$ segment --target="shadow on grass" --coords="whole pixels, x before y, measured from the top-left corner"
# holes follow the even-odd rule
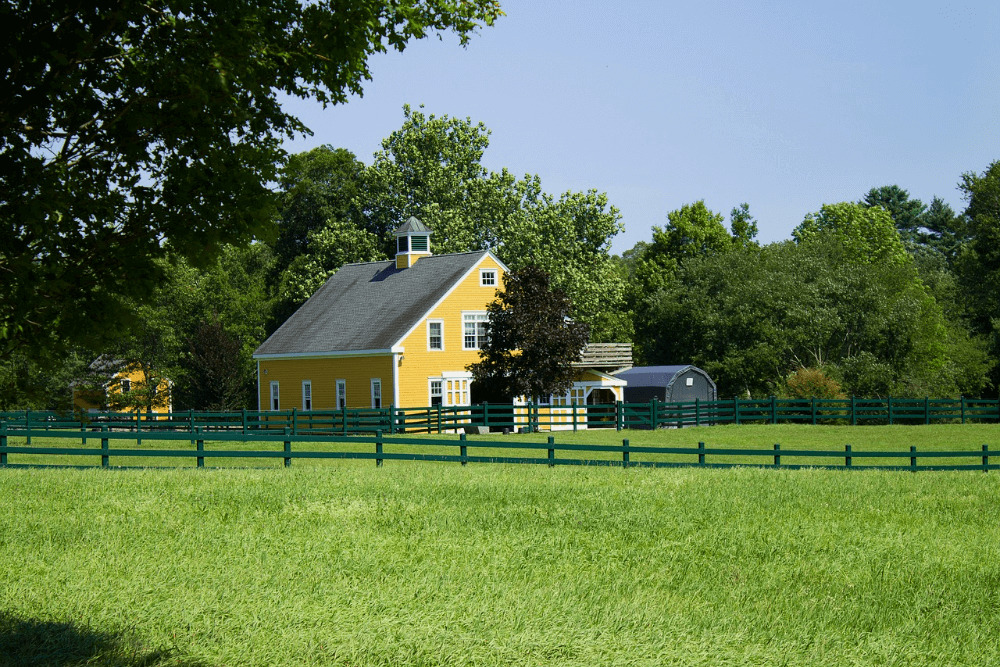
[[[91,628],[68,622],[45,621],[19,618],[0,611],[0,667],[68,667],[80,665],[99,665],[105,667],[201,667],[203,663],[184,659],[171,650],[151,650],[135,638],[127,635],[100,632]]]

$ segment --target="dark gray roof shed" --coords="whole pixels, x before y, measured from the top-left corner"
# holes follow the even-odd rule
[[[387,351],[404,337],[434,305],[487,255],[488,251],[426,256],[408,268],[397,269],[394,260],[344,265],[328,281],[255,351],[255,356],[321,354],[339,352]]]
[[[687,365],[671,365],[636,367],[616,373],[616,377],[627,381],[625,392],[626,402],[644,402],[654,399],[669,402],[691,401],[695,399],[708,400],[716,400],[717,392],[715,384],[706,371],[689,364]]]

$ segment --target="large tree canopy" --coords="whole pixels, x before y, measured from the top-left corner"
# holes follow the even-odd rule
[[[0,34],[5,50],[0,79],[0,305],[0,359],[18,348],[49,351],[63,341],[94,342],[115,334],[115,324],[129,311],[128,298],[150,296],[162,274],[153,260],[165,253],[164,244],[193,262],[205,265],[224,241],[245,241],[262,231],[273,216],[272,194],[266,189],[282,159],[281,139],[307,129],[281,107],[280,94],[337,104],[360,91],[369,74],[365,60],[375,52],[398,49],[430,32],[454,31],[464,43],[478,26],[492,23],[501,12],[495,0],[275,0],[112,2],[9,0],[0,5]]]

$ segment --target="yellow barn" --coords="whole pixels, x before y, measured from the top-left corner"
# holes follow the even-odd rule
[[[128,365],[118,360],[102,356],[92,362],[89,369],[99,380],[91,383],[83,382],[72,384],[72,399],[74,412],[93,413],[109,410],[109,406],[119,404],[115,411],[134,413],[147,411],[143,404],[150,403],[151,412],[158,416],[172,412],[171,381],[164,379],[160,379],[155,392],[150,392],[146,386],[147,376],[142,366],[137,364]],[[143,398],[128,402],[126,395],[134,390],[141,392]],[[148,398],[149,393],[153,394],[151,402]]]
[[[257,349],[259,409],[267,411],[397,407],[462,406],[471,404],[471,374],[465,367],[479,360],[479,349],[484,342],[487,318],[486,307],[495,298],[507,267],[489,250],[433,256],[430,249],[430,230],[413,216],[395,231],[398,251],[394,260],[344,265],[272,335]],[[621,401],[624,382],[606,374],[581,370],[575,387],[565,398],[584,403],[593,390],[606,389],[600,396]]]

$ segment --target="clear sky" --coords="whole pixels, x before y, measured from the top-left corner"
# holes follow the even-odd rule
[[[927,203],[937,194],[959,211],[964,207],[956,185],[963,171],[981,172],[1000,157],[1000,4],[996,1],[939,1],[739,2],[726,0],[690,2],[501,0],[505,15],[494,27],[481,30],[464,50],[450,37],[413,42],[405,52],[380,55],[370,61],[373,76],[361,98],[324,110],[317,104],[294,101],[289,105],[315,133],[285,144],[294,153],[323,144],[347,148],[368,164],[383,138],[403,124],[402,104],[425,105],[424,112],[480,120],[493,132],[484,163],[488,169],[537,174],[549,193],[598,189],[621,211],[625,230],[612,243],[617,254],[650,237],[650,226],[665,224],[667,212],[699,199],[720,213],[746,201],[758,222],[763,243],[785,239],[806,214],[826,203],[857,200],[871,187],[896,183]]]

